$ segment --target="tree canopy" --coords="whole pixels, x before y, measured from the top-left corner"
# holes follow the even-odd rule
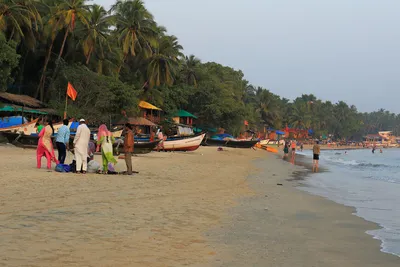
[[[203,62],[194,55],[185,55],[177,37],[169,34],[166,28],[157,23],[154,17],[141,0],[117,0],[110,10],[84,0],[3,0],[0,4],[0,83],[2,90],[34,96],[62,112],[67,83],[71,82],[78,91],[77,101],[70,105],[69,112],[70,116],[84,116],[89,119],[106,121],[124,110],[135,115],[139,99],[149,101],[171,114],[180,109],[184,109],[198,116],[198,124],[213,127],[223,127],[234,135],[244,130],[244,121],[248,121],[250,129],[259,130],[267,128],[281,129],[288,127],[313,130],[315,136],[331,134],[338,138],[360,138],[364,135],[382,130],[391,130],[400,135],[400,115],[391,113],[383,109],[369,113],[358,112],[355,106],[349,105],[342,101],[335,103],[320,100],[316,96],[304,94],[291,101],[263,88],[252,85],[245,79],[242,71],[213,62]]]

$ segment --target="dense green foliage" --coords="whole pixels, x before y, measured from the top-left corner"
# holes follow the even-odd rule
[[[11,72],[14,68],[18,66],[18,61],[20,57],[16,52],[15,47],[16,49],[16,43],[12,41],[7,41],[4,35],[0,31],[0,90],[5,90],[7,86],[7,84],[13,82],[13,80],[11,76]]]
[[[0,8],[0,85],[8,84],[8,91],[16,93],[28,94],[48,103],[61,112],[64,106],[67,81],[71,82],[78,91],[78,97],[75,103],[69,105],[68,113],[72,116],[84,116],[93,121],[108,121],[111,117],[117,117],[123,110],[130,114],[136,114],[138,99],[148,100],[170,114],[179,109],[185,109],[199,117],[198,124],[214,127],[222,127],[235,135],[244,130],[244,120],[248,121],[251,129],[277,128],[281,129],[287,126],[302,129],[313,129],[315,136],[332,134],[338,138],[359,138],[368,133],[373,133],[379,130],[393,130],[396,134],[400,134],[400,116],[382,110],[371,113],[359,113],[355,107],[342,102],[336,103],[324,102],[311,95],[303,95],[291,102],[263,88],[253,86],[246,81],[242,72],[213,62],[203,63],[193,55],[185,56],[182,52],[183,48],[176,37],[168,34],[165,28],[157,24],[152,14],[146,8],[141,0],[118,0],[109,11],[98,5],[81,0],[1,0]]]

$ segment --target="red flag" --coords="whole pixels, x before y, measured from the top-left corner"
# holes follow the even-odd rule
[[[67,94],[74,102],[77,96],[77,92],[74,88],[71,83],[68,82],[67,90]]]

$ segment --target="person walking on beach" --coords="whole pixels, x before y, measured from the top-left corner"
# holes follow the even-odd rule
[[[160,149],[164,149],[164,136],[162,132],[162,128],[160,127],[159,131],[158,129],[157,137],[160,141],[157,146],[157,152],[160,152]]]
[[[57,164],[60,163],[56,159],[52,143],[51,137],[54,133],[54,129],[51,121],[50,121],[47,126],[42,129],[39,134],[39,138],[37,150],[37,168],[41,169],[41,159],[44,155],[45,156],[47,160],[47,168],[51,170],[51,161],[53,161]]]
[[[117,162],[113,155],[113,144],[115,139],[114,138],[112,134],[107,128],[105,124],[102,124],[99,128],[98,132],[97,149],[96,149],[98,152],[101,144],[101,150],[103,169],[103,173],[107,174],[108,172],[108,164],[111,163],[115,165]]]
[[[292,153],[291,151],[292,155],[291,153],[292,158],[292,162],[294,162],[296,153],[296,142],[297,141],[293,140],[291,142]]]
[[[125,163],[126,161],[127,170],[126,174],[128,175],[132,175],[133,174],[132,163],[132,154],[134,151],[134,135],[132,126],[130,123],[126,123],[125,132],[124,143]]]
[[[288,158],[289,148],[289,146],[287,142],[285,142],[284,149],[284,154],[283,159]]]
[[[70,135],[70,131],[68,127],[69,122],[68,119],[63,119],[63,124],[58,131],[56,139],[56,145],[58,152],[58,161],[62,164],[66,163],[65,162],[66,156],[66,152],[69,142]]]
[[[85,120],[81,119],[79,122],[80,125],[78,126],[75,137],[73,142],[74,146],[74,150],[76,162],[76,172],[78,173],[82,171],[83,174],[85,174],[87,170],[87,169],[88,147],[90,139],[90,131],[86,124]]]
[[[318,172],[319,163],[319,159],[320,151],[319,141],[316,141],[313,147],[313,166],[312,171],[314,172]]]

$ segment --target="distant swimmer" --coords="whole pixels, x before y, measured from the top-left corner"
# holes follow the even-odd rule
[[[380,153],[383,153],[382,149],[380,149]]]
[[[372,152],[373,153],[375,153],[375,147],[373,147]]]
[[[347,155],[347,151],[345,151],[346,156]]]

